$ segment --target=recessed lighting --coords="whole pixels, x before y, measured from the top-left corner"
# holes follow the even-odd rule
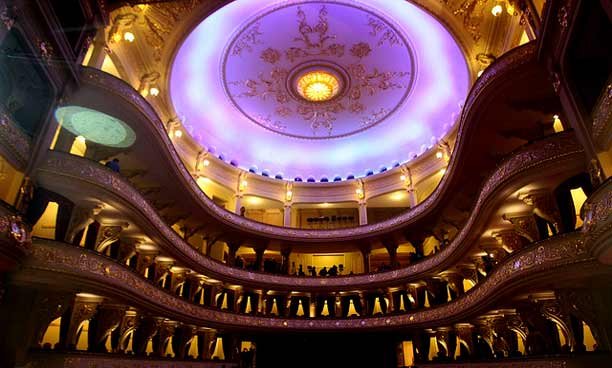
[[[441,151],[437,151],[436,153],[436,157],[439,159],[443,157],[443,153]]]
[[[241,182],[241,186],[246,187],[247,187],[248,183],[246,180],[242,180]]]
[[[174,131],[174,136],[177,138],[181,138],[183,134],[183,132],[179,129],[178,129]]]
[[[151,87],[149,90],[149,94],[153,96],[158,96],[160,92],[158,88],[156,87]]]
[[[405,198],[405,193],[403,192],[396,192],[391,195],[391,199],[395,201],[399,201]]]
[[[131,43],[134,42],[135,38],[135,36],[131,31],[130,33],[129,31],[124,33],[123,38],[124,40]]]
[[[203,165],[207,167],[208,166],[210,165],[210,161],[207,159],[206,158],[203,162]]]
[[[75,138],[75,139],[80,142],[83,143],[87,142],[86,141],[86,138],[83,136],[80,135]]]
[[[406,176],[405,175],[401,175],[400,178],[401,181],[405,181],[406,180]]]

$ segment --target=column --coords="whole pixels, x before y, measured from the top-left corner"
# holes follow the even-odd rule
[[[366,225],[367,223],[367,203],[365,200],[361,200],[359,203],[359,225]]]
[[[254,248],[256,256],[255,263],[255,269],[258,271],[263,271],[263,258],[266,247],[265,245],[261,246],[255,246]]]
[[[360,250],[363,257],[364,265],[364,273],[370,273],[370,263],[371,247],[369,244],[365,244],[361,246]]]
[[[291,227],[291,207],[292,207],[291,203],[286,203],[284,204],[283,221],[283,226],[286,227]]]
[[[102,28],[96,35],[93,41],[92,48],[92,53],[88,61],[87,66],[96,68],[97,69],[101,69],[106,55],[105,51],[106,45],[104,31]]]
[[[289,261],[289,257],[291,253],[291,248],[286,246],[281,246],[281,271],[286,274],[288,274],[290,270]]]
[[[230,266],[234,266],[235,264],[236,253],[237,251],[240,247],[240,243],[229,242],[227,243],[228,247],[228,254],[227,265]]]
[[[236,194],[235,197],[235,206],[234,213],[238,215],[243,215],[241,212],[242,205],[241,202],[243,195],[241,194]]]
[[[393,297],[393,293],[390,288],[389,290],[387,290],[385,297],[388,299],[389,303],[387,306],[387,310],[386,313],[391,313],[395,311],[395,305]]]
[[[391,266],[391,267],[395,269],[400,267],[397,255],[398,244],[391,240],[386,240],[383,244],[387,251],[388,252]]]
[[[411,209],[417,205],[417,199],[416,190],[413,185],[410,185],[407,189],[409,200],[409,204]]]

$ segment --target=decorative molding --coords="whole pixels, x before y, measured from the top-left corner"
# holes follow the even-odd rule
[[[609,147],[612,140],[612,81],[610,81],[604,89],[593,111],[593,138],[599,150],[606,151]]]
[[[439,306],[397,315],[386,315],[377,317],[322,319],[292,319],[240,314],[204,307],[187,301],[153,284],[123,265],[87,250],[47,240],[38,240],[34,243],[33,255],[24,267],[24,271],[15,276],[20,282],[28,282],[29,277],[54,283],[58,280],[72,280],[74,288],[83,283],[94,292],[103,292],[105,296],[131,302],[133,306],[162,311],[169,317],[187,323],[224,327],[254,327],[276,330],[358,330],[383,329],[413,326],[436,325],[457,321],[487,308],[506,292],[526,281],[532,284],[538,277],[543,278],[560,270],[581,272],[590,267],[599,267],[590,256],[582,233],[571,233],[542,241],[511,255],[495,268],[486,279],[466,293],[453,301]],[[40,273],[52,273],[56,277],[40,277]]]
[[[11,155],[18,163],[21,168],[24,168],[29,160],[32,149],[32,145],[31,138],[22,131],[8,114],[0,108],[0,144],[3,148],[2,151],[8,150],[6,153]]]
[[[182,260],[184,265],[204,274],[211,273],[249,284],[272,284],[288,286],[294,288],[323,288],[331,286],[342,287],[363,286],[417,277],[425,272],[429,272],[455,257],[464,246],[473,228],[484,215],[482,209],[494,196],[501,186],[508,185],[513,178],[528,172],[541,171],[546,165],[558,165],[566,160],[577,161],[583,160],[583,152],[581,146],[577,144],[571,135],[561,134],[525,147],[501,164],[485,184],[467,222],[450,244],[434,255],[401,269],[374,274],[332,278],[305,278],[264,274],[230,267],[204,256],[173,231],[150,203],[124,178],[100,165],[79,157],[53,151],[49,152],[45,161],[39,169],[56,180],[63,176],[65,180],[86,182],[112,191],[114,195],[122,197],[136,212],[142,213],[142,219],[153,226],[168,242],[165,248],[168,253]],[[228,216],[235,216],[219,207],[219,212]],[[302,233],[307,232],[316,235],[316,230],[298,230]],[[297,229],[276,228],[285,230],[290,234]]]

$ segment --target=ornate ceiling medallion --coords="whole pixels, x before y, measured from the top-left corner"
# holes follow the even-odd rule
[[[223,54],[221,75],[226,94],[237,109],[256,124],[280,134],[304,139],[325,139],[343,137],[363,131],[380,123],[402,106],[411,92],[415,77],[416,65],[414,54],[405,36],[383,16],[370,9],[354,3],[303,1],[279,6],[254,17],[239,27],[228,43]]]

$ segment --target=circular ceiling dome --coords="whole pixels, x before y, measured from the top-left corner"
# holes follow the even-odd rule
[[[177,115],[203,147],[215,146],[244,169],[254,165],[275,172],[283,172],[288,180],[298,176],[332,177],[338,172],[364,173],[370,167],[390,166],[393,161],[406,162],[408,153],[443,136],[456,121],[468,89],[469,75],[463,54],[452,36],[434,17],[406,1],[370,0],[366,4],[353,0],[320,1],[238,0],[223,7],[203,20],[184,41],[177,52],[170,77],[170,92]]]

